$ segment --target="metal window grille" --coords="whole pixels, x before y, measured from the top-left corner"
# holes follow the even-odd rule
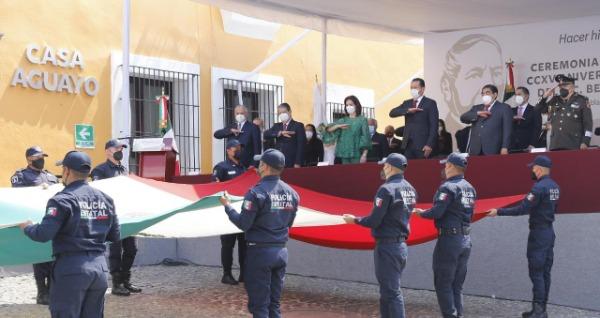
[[[327,102],[326,106],[327,108],[328,122],[332,122],[346,116],[345,111],[345,105],[342,103]],[[375,118],[375,111],[373,107],[368,107],[362,106],[362,115],[367,118]]]
[[[276,107],[283,102],[283,86],[231,79],[226,78],[222,78],[223,96],[223,128],[235,121],[234,109],[239,104],[239,92],[241,88],[243,105],[247,107],[249,112],[248,121],[252,122],[255,118],[259,118],[263,120],[264,129],[268,129],[277,121],[276,116]]]
[[[157,97],[161,95],[163,90],[165,95],[169,96],[168,108],[170,120],[179,154],[180,171],[182,175],[198,173],[200,169],[200,160],[199,94],[198,75],[189,73],[169,71],[144,67],[130,66],[130,79],[131,131],[131,138],[160,138],[163,134],[159,126]],[[129,168],[132,173],[138,173],[139,157],[137,153],[130,152]]]

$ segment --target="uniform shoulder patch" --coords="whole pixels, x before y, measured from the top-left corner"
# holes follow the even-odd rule
[[[382,198],[376,197],[375,201],[375,205],[376,207],[380,207],[382,206],[383,200]]]
[[[531,202],[533,202],[535,199],[535,194],[534,194],[530,192],[526,197],[527,200]]]
[[[251,210],[253,206],[253,205],[252,201],[246,200],[244,200],[243,207],[246,210]]]
[[[56,217],[58,215],[58,211],[56,207],[48,207],[46,213],[47,217],[48,216]]]
[[[444,192],[440,192],[438,195],[438,196],[437,200],[442,201],[446,201],[448,198],[448,194]]]

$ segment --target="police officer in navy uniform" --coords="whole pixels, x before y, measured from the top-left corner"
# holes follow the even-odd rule
[[[412,185],[404,179],[404,172],[407,167],[407,159],[402,154],[391,154],[378,163],[384,165],[380,175],[386,182],[378,189],[371,214],[366,217],[358,218],[349,214],[344,215],[344,220],[350,224],[358,224],[370,228],[376,243],[374,254],[375,272],[380,288],[380,312],[382,318],[401,318],[405,317],[404,303],[401,288],[401,274],[406,265],[407,255],[407,246],[405,242],[410,232],[409,219],[417,198],[416,192]]]
[[[575,92],[575,79],[561,74],[555,77],[555,81],[559,84],[554,87],[546,91],[537,105],[536,104],[535,110],[542,113],[547,113],[550,124],[550,150],[566,150],[587,149],[590,144],[592,135],[593,121],[591,106],[588,98]],[[553,96],[554,92],[557,87],[559,88],[559,96]]]
[[[467,265],[471,250],[470,225],[472,219],[476,197],[476,192],[472,185],[463,178],[467,165],[467,158],[464,154],[452,153],[446,159],[441,161],[445,166],[443,172],[445,180],[441,185],[435,195],[433,207],[426,211],[419,209],[414,209],[415,213],[424,218],[433,219],[439,235],[434,251],[433,258],[434,283],[439,305],[443,317],[463,317],[462,288],[467,272]]]
[[[119,296],[129,296],[131,292],[138,293],[143,290],[131,283],[131,270],[137,251],[137,244],[135,236],[131,236],[112,243],[109,248],[109,259],[110,271],[112,278],[112,286],[111,294]],[[107,159],[104,163],[100,164],[93,169],[91,173],[91,177],[93,181],[120,176],[128,174],[127,168],[120,164],[123,157],[123,148],[127,148],[126,144],[116,139],[111,139],[105,143],[105,155]]]
[[[550,176],[550,170],[552,166],[551,159],[544,155],[536,156],[534,161],[527,166],[531,169],[531,178],[536,181],[532,189],[518,206],[508,208],[494,209],[490,210],[489,216],[510,216],[529,215],[529,226],[530,230],[527,247],[527,255],[529,267],[529,275],[533,285],[533,302],[531,311],[523,313],[521,317],[533,317],[538,318],[547,317],[546,309],[551,281],[551,269],[553,264],[555,235],[553,225],[556,210],[560,195],[560,189],[558,185]]]
[[[91,160],[87,154],[77,151],[72,151],[67,153],[62,161],[62,182],[66,187],[48,201],[45,215],[40,224],[32,224],[31,220],[19,225],[28,237],[37,242],[46,242],[52,240],[52,253],[55,260],[50,295],[50,311],[52,317],[103,317],[104,297],[107,287],[107,266],[104,254],[106,248],[105,241],[119,241],[120,229],[112,199],[102,192],[89,186],[86,181],[91,168]]]
[[[244,282],[243,271],[243,267],[246,251],[246,243],[243,232],[235,234],[220,235],[221,243],[221,261],[223,268],[223,276],[221,282],[225,284],[236,285],[239,283],[232,276],[233,250],[237,239],[238,245],[238,259],[240,266],[240,272],[239,281]],[[241,163],[241,145],[239,141],[235,139],[231,139],[227,142],[226,149],[227,158],[215,166],[213,170],[212,181],[222,182],[231,180],[243,174],[246,170]]]
[[[289,229],[292,225],[295,218],[299,203],[299,195],[289,186],[279,178],[285,167],[285,157],[280,151],[273,149],[268,149],[261,155],[255,156],[253,160],[260,161],[257,171],[262,180],[246,193],[242,206],[242,210],[240,214],[231,206],[226,194],[220,199],[230,220],[246,234],[247,247],[247,257],[244,265],[245,275],[245,285],[248,295],[248,307],[254,318],[281,318],[280,301],[288,258],[288,252],[286,246],[289,235]]]
[[[45,160],[47,156],[39,146],[32,146],[26,150],[25,156],[28,164],[26,168],[18,170],[11,178],[11,183],[12,187],[20,187],[41,186],[45,188],[50,185],[58,183],[58,178],[46,170],[44,170]],[[45,262],[43,263],[33,264],[33,270],[37,288],[36,304],[49,305],[49,293],[51,277],[52,262]]]

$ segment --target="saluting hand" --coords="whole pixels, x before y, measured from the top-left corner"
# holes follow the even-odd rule
[[[554,95],[554,90],[560,85],[555,85],[555,86],[549,89],[543,94],[543,98],[547,98]]]
[[[422,108],[418,108],[414,107],[415,108],[409,108],[407,112],[410,114],[413,114],[417,112],[422,112],[423,110]]]

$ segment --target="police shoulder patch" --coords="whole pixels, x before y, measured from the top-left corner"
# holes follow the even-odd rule
[[[56,207],[48,207],[46,213],[47,217],[48,216],[56,217],[58,215],[58,211]]]
[[[375,205],[376,207],[380,207],[382,206],[383,200],[382,198],[376,197],[375,201]]]
[[[448,197],[448,194],[444,192],[440,192],[438,196],[438,200],[442,201],[446,201]]]
[[[535,195],[533,193],[529,193],[526,198],[527,200],[531,202],[535,200]]]
[[[243,208],[246,210],[251,210],[253,205],[252,202],[253,201],[245,200],[244,199]]]

